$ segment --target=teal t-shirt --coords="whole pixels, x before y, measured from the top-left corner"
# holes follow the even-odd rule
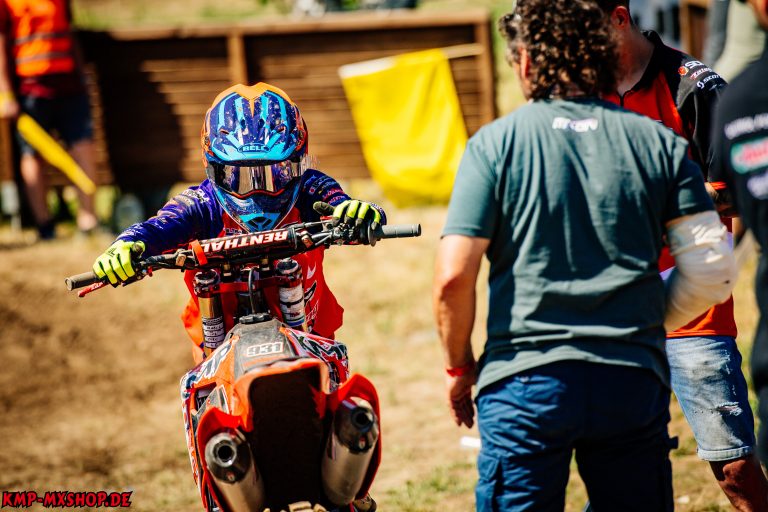
[[[490,260],[488,338],[481,360],[480,389],[512,374],[560,360],[580,360],[642,367],[654,370],[667,385],[669,372],[664,353],[665,332],[663,327],[665,296],[657,265],[668,220],[713,209],[699,167],[687,157],[687,142],[659,123],[598,99],[535,101],[482,128],[469,141],[456,178],[443,235],[462,235],[491,239],[487,255]]]

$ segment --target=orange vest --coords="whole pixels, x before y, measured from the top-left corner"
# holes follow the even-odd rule
[[[72,72],[75,68],[75,60],[73,54],[73,44],[67,12],[67,0],[3,0],[6,4],[10,17],[13,46],[13,57],[16,64],[16,74],[20,77],[33,77],[50,74]]]

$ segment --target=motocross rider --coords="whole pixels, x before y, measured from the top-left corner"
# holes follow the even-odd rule
[[[182,247],[191,241],[275,229],[295,223],[317,221],[321,217],[312,207],[317,200],[334,206],[334,221],[352,223],[358,226],[359,242],[367,243],[364,233],[386,222],[384,210],[375,204],[351,199],[335,179],[313,168],[308,151],[308,131],[297,106],[284,91],[264,82],[251,86],[235,85],[219,93],[206,113],[202,129],[203,159],[207,177],[200,185],[190,187],[169,201],[154,217],[131,226],[120,234],[115,241],[94,263],[93,272],[114,285],[133,277],[132,255],[140,254],[155,255]],[[324,249],[321,247],[294,257],[302,268],[308,330],[330,339],[342,324],[343,311],[325,281],[322,266]],[[193,294],[182,316],[188,333],[197,346],[194,357],[198,363],[202,358],[202,330],[197,299]],[[235,302],[223,300],[225,318],[232,317]],[[194,272],[188,270],[185,280],[191,292]]]

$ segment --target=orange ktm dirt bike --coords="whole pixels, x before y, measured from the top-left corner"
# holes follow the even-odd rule
[[[295,502],[312,502],[337,511],[356,511],[355,503],[364,503],[380,461],[381,447],[379,402],[373,384],[360,374],[349,375],[346,346],[341,342],[307,333],[301,268],[292,257],[316,248],[347,243],[356,240],[355,228],[325,220],[296,224],[281,229],[192,242],[189,248],[136,261],[136,281],[151,274],[153,270],[170,268],[196,271],[193,289],[199,302],[203,331],[205,359],[181,378],[181,394],[187,442],[192,468],[205,512],[278,511]],[[420,225],[382,226],[366,234],[372,246],[379,239],[420,236]],[[80,296],[105,286],[92,272],[66,278],[67,289],[82,288]],[[237,313],[225,319],[221,302],[234,297]],[[278,301],[271,300],[276,288]]]

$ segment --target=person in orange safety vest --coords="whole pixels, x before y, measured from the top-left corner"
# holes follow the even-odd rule
[[[92,125],[89,101],[76,44],[71,28],[71,12],[69,0],[0,0],[0,120],[13,120],[22,112],[27,113],[47,131],[56,133],[69,149],[70,154],[92,180],[95,174],[95,153],[92,138]],[[28,143],[19,137],[21,152],[21,173],[32,212],[41,238],[45,239],[54,238],[54,223],[46,202],[47,187],[40,157]],[[97,227],[92,198],[82,192],[79,197],[80,206],[77,217],[78,228],[85,233]]]

